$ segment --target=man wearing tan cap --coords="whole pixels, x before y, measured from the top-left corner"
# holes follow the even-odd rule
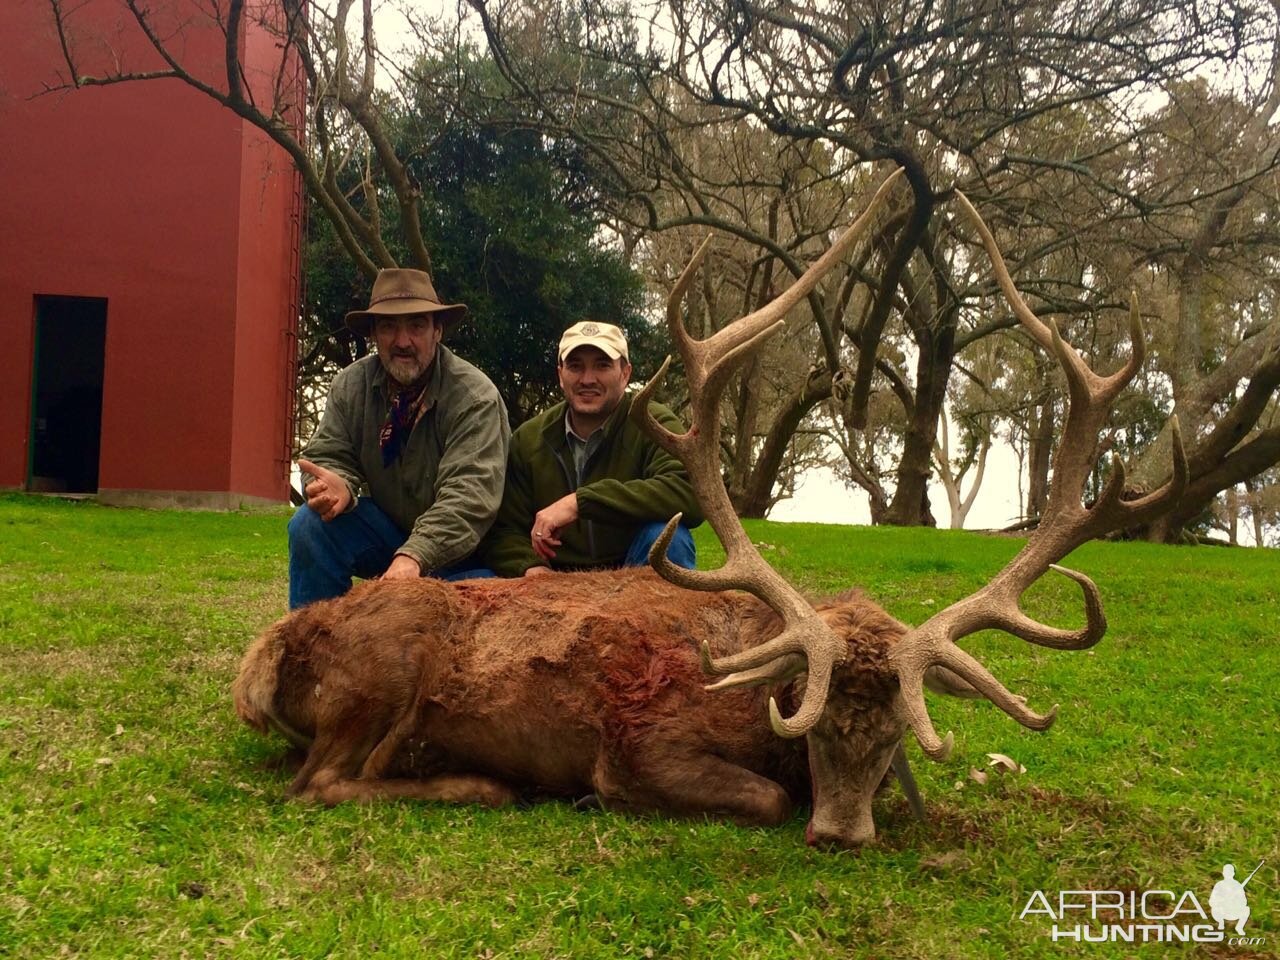
[[[701,522],[701,514],[683,466],[656,444],[628,416],[632,398],[624,392],[631,372],[625,335],[616,325],[587,321],[571,326],[562,336],[558,352],[558,377],[566,400],[524,423],[513,433],[501,509],[482,553],[490,567],[501,576],[534,576],[548,572],[645,564],[650,547],[671,516],[680,511],[685,517],[667,553],[679,566],[694,567],[694,546],[688,527]],[[656,402],[649,407],[658,420],[676,433],[686,429],[670,410]]]
[[[452,580],[487,574],[468,561],[492,523],[500,501],[510,432],[504,403],[489,378],[440,343],[445,333],[466,314],[466,305],[441,303],[426,272],[410,269],[383,269],[375,280],[368,309],[349,313],[345,321],[351,330],[374,341],[377,351],[342,370],[333,380],[321,423],[299,459],[306,500],[289,523],[290,609],[347,592],[353,577],[410,578],[429,575]]]

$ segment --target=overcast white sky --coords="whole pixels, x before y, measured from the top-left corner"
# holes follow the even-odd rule
[[[848,490],[829,469],[811,471],[806,475],[794,498],[778,503],[770,515],[770,519],[787,522],[806,522],[852,524],[870,524],[868,497],[862,490]],[[1007,444],[993,446],[989,454],[983,484],[966,519],[966,529],[989,529],[1005,527],[1019,519],[1018,460]],[[946,492],[937,482],[930,484],[930,499],[933,512],[940,527],[949,526],[950,510]],[[966,496],[969,487],[962,483],[961,494]]]

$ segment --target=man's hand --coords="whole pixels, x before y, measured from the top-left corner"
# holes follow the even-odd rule
[[[418,579],[421,575],[421,568],[418,561],[412,557],[404,554],[396,554],[386,572],[380,578],[386,580],[399,579]]]
[[[524,572],[523,576],[527,578],[540,576],[550,574],[554,572],[550,567],[541,565],[536,565],[529,568]]]
[[[554,547],[561,545],[558,535],[559,529],[578,520],[578,506],[576,493],[570,493],[536,513],[531,531],[531,543],[535,552],[543,559],[549,561],[555,557]]]
[[[321,517],[322,521],[329,522],[346,510],[352,502],[352,495],[345,481],[333,471],[320,467],[305,459],[299,459],[297,463],[300,469],[312,475],[313,479],[305,488],[306,505]]]

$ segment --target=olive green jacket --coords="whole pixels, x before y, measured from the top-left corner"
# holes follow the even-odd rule
[[[332,382],[322,421],[301,456],[338,473],[347,483],[353,496],[367,494],[407,536],[398,553],[416,558],[425,574],[471,555],[491,525],[500,503],[510,432],[504,403],[495,387],[481,371],[440,344],[428,380],[426,410],[413,429],[399,459],[384,468],[378,435],[391,407],[387,375],[376,355],[367,356],[339,372]]]
[[[534,552],[529,538],[535,513],[576,489],[579,519],[559,531],[560,546],[551,565],[557,570],[620,566],[640,525],[667,520],[678,511],[684,514],[684,523],[695,527],[703,518],[683,465],[655,443],[628,416],[633,398],[627,394],[602,428],[605,436],[585,466],[582,485],[578,485],[572,452],[565,431],[566,404],[562,402],[521,425],[513,433],[502,502],[497,520],[480,552],[485,563],[501,576],[519,576],[532,566],[548,564]],[[670,409],[654,402],[649,408],[660,423],[678,434],[687,429]]]

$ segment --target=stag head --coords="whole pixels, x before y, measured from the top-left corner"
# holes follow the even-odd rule
[[[1096,460],[1097,441],[1112,403],[1139,370],[1146,351],[1136,302],[1130,304],[1132,355],[1121,369],[1107,377],[1096,375],[1050,322],[1037,318],[1020,296],[989,230],[963,193],[956,196],[989,255],[1000,288],[1023,329],[1061,364],[1068,384],[1069,412],[1053,465],[1053,488],[1042,520],[1021,551],[987,585],[911,629],[864,600],[811,605],[761,557],[736,516],[723,484],[719,459],[719,401],[732,372],[784,326],[783,318],[833,265],[849,253],[883,207],[902,171],[886,177],[865,210],[818,261],[773,301],[699,342],[683,326],[682,299],[707,251],[710,237],[700,246],[668,297],[667,322],[672,340],[683,359],[691,398],[691,427],[682,435],[671,434],[648,413],[648,399],[669,368],[670,356],[631,407],[654,440],[684,463],[705,515],[726,550],[726,563],[714,571],[690,571],[672,565],[664,554],[680,518],[674,517],[650,554],[650,563],[666,580],[693,590],[745,589],[772,607],[782,620],[781,630],[772,640],[733,656],[713,660],[705,643],[702,653],[705,672],[721,678],[706,689],[796,681],[800,704],[786,717],[772,696],[768,707],[773,730],[781,737],[807,736],[814,809],[805,834],[809,842],[857,846],[875,837],[870,802],[909,726],[929,758],[945,761],[952,750],[954,735],[937,736],[925,705],[923,686],[956,696],[986,697],[1029,729],[1045,730],[1055,721],[1057,705],[1041,715],[1008,690],[977,660],[958,646],[960,639],[983,629],[999,629],[1031,643],[1061,649],[1083,649],[1098,643],[1107,628],[1097,587],[1087,576],[1056,563],[1085,541],[1154,518],[1176,499],[1186,482],[1188,468],[1174,421],[1174,474],[1167,486],[1140,500],[1123,502],[1124,468],[1117,457],[1103,495],[1089,507],[1082,503],[1084,485]],[[1081,630],[1065,630],[1037,622],[1022,612],[1018,603],[1025,590],[1050,568],[1075,581],[1082,589],[1087,622]]]

